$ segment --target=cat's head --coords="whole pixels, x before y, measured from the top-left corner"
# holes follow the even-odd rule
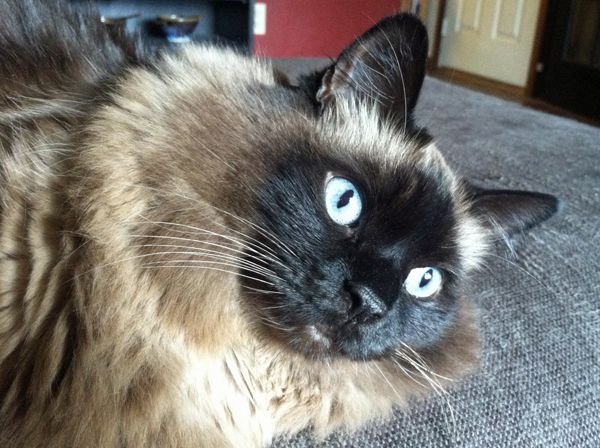
[[[318,123],[316,131],[284,141],[286,157],[277,160],[256,193],[253,228],[255,247],[245,252],[249,268],[243,281],[246,297],[268,333],[293,349],[314,357],[337,356],[361,359],[378,358],[405,344],[415,349],[435,347],[456,323],[466,274],[477,268],[495,236],[510,237],[550,217],[559,205],[553,196],[536,193],[476,189],[453,174],[425,131],[416,127],[412,114],[423,82],[427,52],[427,34],[422,24],[410,15],[399,15],[383,20],[348,47],[331,67],[304,79],[301,88],[313,104]],[[264,252],[259,258],[254,249]]]

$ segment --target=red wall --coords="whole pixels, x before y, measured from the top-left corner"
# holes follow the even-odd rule
[[[335,57],[356,37],[369,28],[382,18],[399,11],[401,0],[256,0],[267,5],[266,34],[255,38],[255,54],[272,57]]]

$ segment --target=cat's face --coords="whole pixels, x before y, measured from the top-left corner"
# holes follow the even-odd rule
[[[313,94],[324,137],[298,138],[278,150],[286,156],[277,159],[263,184],[256,190],[254,236],[266,253],[259,262],[254,253],[247,253],[249,263],[260,263],[266,275],[248,271],[244,281],[252,308],[269,333],[281,340],[284,344],[311,357],[345,356],[357,360],[381,357],[401,347],[430,348],[440,342],[455,323],[464,276],[476,266],[493,228],[504,236],[518,232],[549,216],[556,207],[556,200],[550,196],[473,190],[452,174],[438,151],[413,124],[411,114],[423,80],[427,41],[423,26],[409,15],[386,19],[347,49],[332,67],[304,81],[309,98]]]
[[[264,279],[273,284],[254,287],[273,291],[263,295],[258,302],[262,313],[278,328],[289,345],[309,355],[341,354],[356,359],[372,358],[390,352],[404,343],[414,347],[430,346],[440,339],[451,322],[456,311],[458,272],[462,271],[458,221],[461,217],[449,185],[424,170],[401,165],[384,173],[373,161],[362,160],[350,165],[334,158],[303,160],[288,159],[280,165],[261,191],[258,226],[269,231],[272,241],[264,234],[262,241],[273,250],[275,260],[267,260],[268,268],[277,274]]]

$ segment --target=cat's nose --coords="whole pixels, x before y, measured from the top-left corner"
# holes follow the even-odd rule
[[[362,324],[366,324],[373,323],[382,318],[387,313],[388,308],[385,302],[379,298],[377,294],[371,289],[364,285],[348,282],[346,285],[346,290],[350,303],[348,315],[348,322],[354,322]]]

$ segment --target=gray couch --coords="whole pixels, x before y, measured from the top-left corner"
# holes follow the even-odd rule
[[[467,177],[490,187],[538,190],[555,194],[567,202],[565,211],[532,231],[520,242],[515,259],[505,259],[507,254],[500,251],[489,259],[488,269],[473,277],[473,294],[479,307],[484,346],[481,368],[476,374],[450,390],[448,397],[434,397],[414,403],[410,410],[398,410],[389,421],[376,422],[355,434],[336,434],[321,442],[314,441],[308,433],[276,441],[275,447],[575,447],[600,447],[600,129],[532,110],[519,105],[427,78],[416,116],[417,122],[428,126],[451,164]],[[278,64],[288,71],[301,72],[305,65],[285,61]]]

